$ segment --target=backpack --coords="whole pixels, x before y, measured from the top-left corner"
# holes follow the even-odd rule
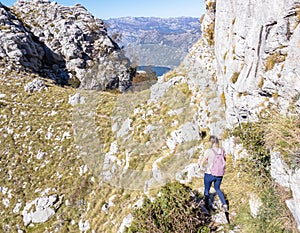
[[[225,172],[226,163],[225,158],[225,151],[223,149],[219,150],[218,149],[218,153],[213,149],[211,150],[214,152],[215,156],[211,169],[211,174],[214,176],[223,176]]]

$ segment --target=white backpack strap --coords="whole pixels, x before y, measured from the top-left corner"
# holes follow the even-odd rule
[[[217,153],[212,147],[211,149],[216,156],[217,154]]]

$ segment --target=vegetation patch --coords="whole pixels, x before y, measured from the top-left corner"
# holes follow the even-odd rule
[[[277,64],[285,61],[287,54],[281,54],[281,53],[277,51],[272,54],[270,54],[267,58],[265,62],[265,70],[268,71],[273,69],[276,63]]]
[[[225,105],[226,103],[226,97],[224,91],[223,91],[220,96],[221,104]]]
[[[215,22],[213,22],[207,26],[203,32],[204,39],[205,37],[207,41],[209,46],[213,46],[214,44],[214,34]]]
[[[280,153],[282,157],[288,165],[292,168],[300,168],[300,119],[299,115],[291,109],[291,113],[287,115],[283,115],[276,111],[269,112],[269,116],[265,121],[265,139],[267,147],[271,148],[275,148]]]
[[[243,202],[234,204],[239,210],[235,220],[235,224],[242,225],[243,232],[293,232],[293,228],[295,227],[295,223],[290,221],[292,218],[291,214],[285,204],[285,200],[290,198],[290,193],[285,191],[273,182],[270,176],[270,143],[272,140],[272,146],[277,147],[277,143],[282,143],[283,138],[278,137],[280,129],[275,129],[278,134],[274,136],[271,128],[275,127],[274,124],[282,124],[282,119],[274,117],[271,121],[266,121],[262,118],[260,122],[254,123],[244,123],[233,130],[232,135],[236,137],[237,143],[242,143],[249,153],[249,157],[236,162],[235,170],[238,170],[239,176],[233,179],[240,179],[239,184],[242,180],[243,185],[250,185],[247,189],[247,193],[253,192],[257,194],[262,202],[262,207],[261,207],[257,218],[253,218],[250,214],[248,203],[249,197]],[[225,178],[226,186],[233,191],[232,187],[227,186],[227,181],[233,185],[234,181],[230,181]],[[236,194],[234,191],[234,195],[228,200],[236,199]],[[285,138],[285,140],[289,140],[290,135]],[[283,134],[288,135],[286,129]],[[273,125],[269,123],[273,121]],[[228,176],[232,176],[229,172]],[[297,144],[296,140],[293,141]]]
[[[11,73],[10,76],[0,76],[0,93],[5,95],[0,101],[0,154],[1,180],[0,187],[6,187],[12,195],[9,206],[6,208],[0,203],[1,209],[5,211],[5,215],[0,224],[0,231],[6,232],[7,223],[15,232],[17,224],[23,229],[23,220],[21,212],[25,205],[39,197],[56,194],[64,199],[68,204],[63,203],[54,217],[44,224],[38,224],[25,231],[34,232],[41,232],[46,228],[50,231],[57,229],[64,231],[76,231],[78,225],[69,224],[72,219],[78,224],[81,214],[87,210],[85,198],[92,188],[91,176],[89,172],[80,175],[80,167],[84,166],[83,162],[78,156],[78,150],[74,142],[73,137],[71,106],[68,102],[69,95],[75,94],[74,90],[53,85],[51,81],[45,80],[48,90],[30,93],[24,91],[24,87],[28,82],[37,77],[36,75],[28,76],[21,73]],[[22,205],[20,212],[13,213],[13,209],[19,201]],[[2,192],[1,198],[7,197]]]
[[[282,191],[282,189],[273,183],[270,182],[268,186],[262,191],[260,196],[262,201],[263,205],[260,210],[258,217],[257,226],[257,232],[293,232],[293,226],[292,222],[293,218],[290,212],[287,208],[285,203],[284,198],[288,199],[291,195],[286,194],[286,191]],[[289,218],[286,221],[285,218]]]
[[[230,80],[234,85],[236,83],[240,74],[240,72],[234,72],[230,79]]]
[[[249,152],[249,157],[244,160],[247,160],[243,162],[246,170],[250,173],[255,176],[263,177],[264,179],[268,179],[270,176],[270,151],[266,148],[264,138],[265,132],[265,128],[259,123],[242,123],[237,127],[233,130],[232,135],[238,138],[243,145],[245,149]]]
[[[259,80],[258,86],[261,90],[264,84],[264,79],[265,81],[264,77],[261,77],[260,82]]]
[[[134,210],[133,215],[134,219],[132,225],[126,232],[157,232],[155,233],[164,232],[188,232],[207,233],[211,231],[208,225],[210,222],[210,218],[203,213],[197,205],[195,200],[191,198],[190,188],[177,182],[173,182],[168,184],[161,189],[154,202],[145,196],[143,206]]]

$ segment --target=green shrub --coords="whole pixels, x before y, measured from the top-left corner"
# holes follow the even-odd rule
[[[294,169],[300,167],[300,117],[298,113],[290,107],[291,114],[287,115],[283,115],[276,111],[272,111],[268,113],[269,117],[265,121],[265,132],[266,130],[265,139],[267,147],[272,148],[276,148],[276,151],[280,152],[282,159],[288,164],[290,168]]]
[[[145,199],[142,207],[134,210],[133,215],[134,219],[131,226],[126,232],[153,232],[157,233],[162,232],[185,232],[206,233],[210,232],[210,228],[207,226],[210,221],[209,217],[206,216],[196,204],[195,200],[191,199],[190,188],[178,182],[174,182],[168,184],[162,188],[154,201],[152,201],[148,198]]]
[[[261,198],[263,205],[260,210],[258,217],[257,225],[258,229],[257,228],[258,232],[272,232],[276,233],[283,232],[290,232],[289,229],[285,229],[285,227],[283,223],[284,219],[278,216],[283,216],[286,209],[285,204],[279,201],[280,199],[278,193],[277,194],[275,190],[270,184],[269,188],[265,188],[261,194]]]
[[[249,157],[241,160],[238,164],[244,173],[256,187],[256,191],[262,203],[257,218],[253,219],[249,213],[249,210],[245,210],[238,214],[236,222],[244,225],[246,220],[247,221],[246,232],[263,232],[267,233],[272,232],[276,233],[283,232],[293,232],[292,230],[295,225],[291,220],[292,218],[290,212],[285,204],[285,200],[290,198],[290,193],[281,188],[274,183],[270,177],[270,153],[268,147],[268,141],[265,140],[270,133],[265,121],[265,119],[261,119],[261,121],[256,123],[243,123],[233,130],[232,134],[240,139],[244,147],[249,152]]]
[[[257,180],[260,184],[264,183],[264,178],[269,179],[270,175],[270,151],[266,148],[264,138],[265,133],[264,128],[261,124],[257,123],[242,123],[237,127],[233,130],[232,135],[236,137],[240,138],[241,142],[250,155],[244,162],[245,167],[249,173],[253,173],[254,176],[258,176],[262,178],[261,180]]]

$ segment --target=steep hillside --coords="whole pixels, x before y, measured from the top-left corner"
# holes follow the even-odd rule
[[[33,74],[13,71],[0,76],[0,133],[1,172],[0,195],[1,201],[0,224],[1,232],[85,232],[89,229],[93,229],[97,232],[117,232],[123,217],[130,211],[124,206],[130,206],[130,203],[137,201],[138,193],[115,188],[105,183],[101,183],[97,173],[93,173],[92,167],[88,167],[93,160],[86,160],[84,156],[80,157],[81,144],[74,139],[78,133],[74,129],[76,110],[71,106],[77,103],[83,103],[83,99],[77,98],[76,89],[58,87],[52,82]],[[98,97],[103,101],[98,103],[100,108],[105,106],[105,102],[113,102],[116,96],[109,93],[97,93]],[[111,211],[115,212],[115,217],[111,218]]]
[[[125,90],[130,82],[128,64],[116,44],[108,37],[102,25],[95,31],[87,29],[89,24],[102,23],[87,13],[83,6],[65,7],[46,0],[19,1],[12,9],[0,5],[0,39],[5,46],[1,47],[0,94],[0,227],[2,232],[127,232],[133,220],[133,210],[143,207],[143,200],[161,197],[160,188],[171,181],[177,180],[189,186],[196,193],[203,193],[203,173],[198,166],[198,162],[207,146],[207,136],[218,135],[227,153],[227,171],[222,184],[223,190],[229,202],[229,210],[227,214],[220,210],[217,197],[213,204],[218,209],[209,216],[210,223],[204,228],[205,232],[298,232],[300,224],[299,141],[299,69],[298,58],[299,4],[292,0],[284,3],[252,0],[246,4],[227,0],[206,2],[207,11],[202,21],[203,36],[196,42],[181,64],[173,70],[149,85],[149,80],[141,80],[127,92],[76,89],[70,86],[57,85],[63,74],[74,75],[83,83],[86,77],[79,74],[86,73],[90,75],[91,89],[104,80],[92,79],[97,74],[107,74],[104,83]],[[96,71],[89,64],[90,59],[101,67]],[[62,62],[53,64],[46,63],[48,58],[47,51],[53,55],[51,62]],[[102,50],[93,57],[93,45]],[[60,44],[63,39],[71,39],[70,43]],[[61,29],[75,26],[72,31]],[[79,50],[72,50],[78,42]],[[60,18],[51,18],[52,12]],[[109,61],[109,54],[114,54],[113,59]],[[74,52],[71,56],[66,56],[70,50]],[[163,216],[172,216],[166,211]],[[77,66],[83,59],[84,65]]]
[[[119,44],[123,46],[126,52],[126,54],[132,61],[141,66],[146,65],[159,66],[163,66],[172,68],[179,65],[182,60],[187,54],[192,45],[201,37],[200,23],[198,18],[185,17],[173,18],[136,17],[125,17],[123,18],[115,18],[104,21],[108,24],[108,34],[112,36],[118,36]]]

